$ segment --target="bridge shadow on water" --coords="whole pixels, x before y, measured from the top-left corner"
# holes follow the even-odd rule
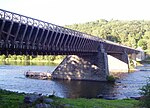
[[[78,81],[72,80],[74,81],[64,80],[54,80],[57,84],[62,90],[61,92],[63,93],[64,97],[69,98],[98,98],[100,96],[107,96],[114,97],[116,93],[114,92],[116,92],[115,88],[115,84],[106,82],[90,81]]]

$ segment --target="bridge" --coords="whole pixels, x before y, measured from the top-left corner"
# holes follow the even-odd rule
[[[106,78],[109,74],[109,62],[108,55],[112,55],[113,59],[117,59],[119,63],[121,62],[125,63],[126,68],[128,71],[128,55],[136,55],[139,51],[132,48],[111,42],[94,36],[67,28],[56,25],[43,21],[15,13],[0,9],[0,54],[4,54],[9,55],[7,54],[26,55],[68,55],[63,61],[55,70],[53,73],[54,78],[62,79],[66,79],[89,80],[106,80]]]

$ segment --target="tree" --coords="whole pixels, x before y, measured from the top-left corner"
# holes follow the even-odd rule
[[[150,31],[146,31],[143,36],[143,39],[147,39],[150,40]]]
[[[142,39],[138,41],[138,46],[142,48],[144,50],[148,49],[147,48],[147,41],[143,39]]]

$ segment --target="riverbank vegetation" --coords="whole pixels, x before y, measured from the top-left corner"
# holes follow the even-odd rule
[[[150,108],[150,76],[147,81],[146,85],[145,85],[141,88],[141,92],[139,93],[143,96],[142,97],[140,101],[140,105],[146,108]]]
[[[19,94],[17,93],[4,90],[1,90],[0,88],[0,108],[20,108],[20,107],[23,103],[24,95],[23,94]]]
[[[85,99],[81,98],[75,99],[63,98],[59,98],[54,96],[55,97],[51,97],[51,99],[55,100],[54,101],[52,104],[53,107],[56,108],[62,108],[60,107],[65,105],[67,106],[63,108],[138,108],[139,101],[135,100],[128,99],[122,100],[112,100],[96,99]],[[27,106],[23,101],[26,94],[22,93],[17,93],[4,90],[0,90],[0,108],[30,108],[34,107],[35,104],[31,105],[33,106],[27,107]]]
[[[48,65],[53,63],[54,64],[58,64],[63,60],[65,56],[61,55],[39,55],[35,56],[23,55],[0,55],[0,64],[10,64],[25,65],[35,65],[33,64],[42,65]]]
[[[112,100],[96,99],[81,99],[83,98],[75,99],[63,99],[59,98],[58,101],[59,101],[63,104],[68,104],[73,106],[73,108],[137,108],[138,106],[138,101],[136,100],[129,100],[131,99],[127,100]]]

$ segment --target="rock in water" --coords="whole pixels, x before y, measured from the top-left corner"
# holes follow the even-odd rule
[[[25,75],[26,77],[36,79],[43,79],[41,80],[51,79],[51,74],[47,72],[26,72]]]

